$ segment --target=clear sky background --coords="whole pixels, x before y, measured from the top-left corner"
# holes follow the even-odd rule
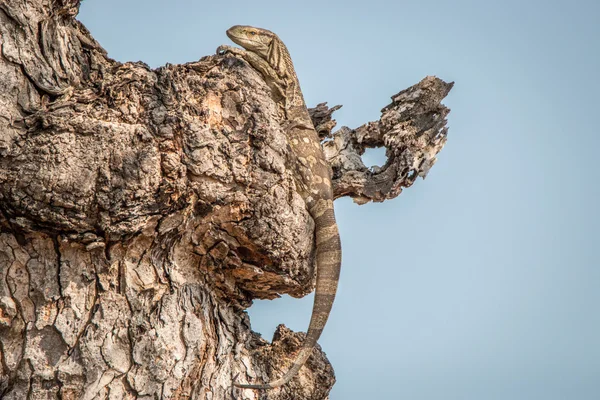
[[[451,108],[448,142],[426,180],[419,180],[395,200],[358,207],[346,198],[335,202],[343,247],[343,266],[340,291],[331,317],[320,342],[334,366],[338,380],[330,400],[387,399],[436,400],[564,400],[600,400],[600,168],[597,164],[600,134],[597,121],[600,104],[600,0],[588,1],[464,1],[303,0],[299,1],[85,0],[79,17],[112,57],[120,61],[144,61],[153,67],[196,60],[229,42],[224,31],[234,24],[248,24],[275,30],[289,47],[309,106],[325,101],[345,106],[335,114],[339,125],[355,127],[379,117],[390,96],[431,74],[457,83],[444,103]],[[307,329],[313,298],[288,298],[257,302],[249,311],[254,329],[270,339],[276,325],[282,322],[298,332]],[[368,154],[367,165],[382,163],[381,151]]]

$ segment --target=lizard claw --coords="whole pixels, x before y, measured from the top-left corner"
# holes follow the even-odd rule
[[[216,50],[216,54],[221,55],[225,54],[229,49],[231,47],[227,45],[220,45]]]
[[[233,387],[237,387],[237,379],[239,375],[239,373],[238,373],[233,377],[232,381],[232,385]]]
[[[217,48],[216,53],[219,55],[223,55],[227,53],[228,53],[239,56],[239,57],[243,57],[244,53],[244,50],[231,46],[227,45],[222,45]]]

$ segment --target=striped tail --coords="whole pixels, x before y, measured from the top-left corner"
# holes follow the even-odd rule
[[[299,354],[289,371],[281,378],[266,384],[240,384],[234,382],[234,386],[242,388],[259,389],[268,389],[280,387],[288,383],[302,367],[311,354],[326,324],[334,301],[339,279],[341,264],[341,244],[338,229],[335,218],[332,199],[321,199],[314,202],[309,210],[315,222],[317,269],[316,288],[312,314],[307,334]]]

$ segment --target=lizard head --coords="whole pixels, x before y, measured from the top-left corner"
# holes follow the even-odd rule
[[[269,51],[269,47],[275,35],[273,32],[264,29],[248,26],[236,25],[226,31],[227,36],[235,43],[250,51],[252,51],[266,58]]]

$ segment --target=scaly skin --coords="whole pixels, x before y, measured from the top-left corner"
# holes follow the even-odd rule
[[[274,388],[284,385],[290,381],[310,356],[325,326],[333,304],[338,285],[341,263],[341,244],[333,206],[333,195],[331,181],[332,171],[324,156],[319,139],[307,110],[297,77],[287,48],[277,35],[265,29],[238,25],[228,29],[227,34],[232,41],[246,49],[242,50],[228,46],[220,46],[217,52],[230,52],[246,60],[261,73],[273,93],[274,98],[282,103],[286,119],[286,132],[290,147],[297,157],[299,173],[297,180],[299,190],[315,223],[317,269],[316,288],[312,314],[307,334],[300,351],[293,365],[283,377],[267,384],[233,384],[239,388],[266,389]]]

